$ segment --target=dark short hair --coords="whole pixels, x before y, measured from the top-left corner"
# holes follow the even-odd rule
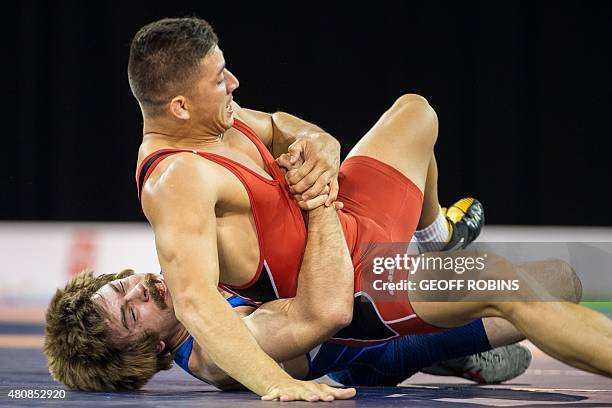
[[[217,45],[218,39],[211,26],[207,21],[194,17],[184,18],[166,18],[151,23],[141,28],[135,35],[131,43],[128,67],[128,78],[132,92],[143,108],[156,108],[168,102],[174,96],[188,90],[193,76],[200,69],[200,61]]]
[[[133,270],[125,270],[117,274],[108,274],[96,276],[90,271],[84,271],[69,281],[64,289],[58,289],[50,303],[46,316],[46,332],[44,346],[44,351],[48,359],[48,367],[53,378],[63,383],[69,387],[89,391],[111,391],[140,389],[155,373],[171,368],[172,356],[169,352],[158,353],[156,348],[160,339],[158,333],[145,333],[141,338],[131,341],[126,345],[117,345],[105,322],[105,312],[91,299],[97,290],[107,283],[134,274]]]

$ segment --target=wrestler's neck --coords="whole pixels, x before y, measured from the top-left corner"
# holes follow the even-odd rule
[[[174,331],[164,340],[166,347],[172,354],[175,354],[178,349],[186,342],[190,335],[186,329],[183,325],[179,323]]]
[[[210,147],[222,142],[225,131],[218,126],[212,126],[191,122],[193,121],[179,121],[168,118],[158,118],[156,119],[146,119],[143,128],[143,144],[149,144],[158,148],[172,148],[205,150]]]

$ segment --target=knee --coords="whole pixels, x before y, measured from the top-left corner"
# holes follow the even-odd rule
[[[506,280],[517,279],[517,266],[512,262],[503,256],[487,251],[486,252],[474,251],[473,259],[479,259],[483,260],[484,267],[481,271],[478,277],[479,279]]]
[[[519,266],[517,278],[522,282],[520,294],[524,297],[525,300],[530,299],[561,301],[577,303],[582,299],[582,284],[578,276],[572,267],[565,261],[558,259],[548,259],[543,261],[536,261],[524,263]]]
[[[420,95],[416,94],[404,94],[397,98],[393,105],[393,107],[399,108],[408,105],[417,103],[430,106],[426,98]]]
[[[556,259],[550,261],[554,266],[558,276],[559,282],[564,289],[561,293],[561,298],[566,301],[576,303],[581,302],[583,289],[581,281],[577,274],[571,265],[563,260]]]
[[[405,94],[398,97],[388,112],[393,116],[417,131],[411,132],[411,137],[418,135],[419,141],[433,148],[437,140],[438,130],[438,120],[436,112],[424,97],[416,94]]]
[[[437,126],[437,116],[435,111],[425,97],[415,94],[404,94],[397,98],[390,109],[391,112],[401,115],[409,115],[418,116]]]

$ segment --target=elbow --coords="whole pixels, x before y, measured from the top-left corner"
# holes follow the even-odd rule
[[[352,263],[348,263],[343,266],[345,269],[344,275],[351,277],[350,287],[350,291],[348,291],[343,295],[335,297],[333,304],[326,304],[327,309],[326,318],[327,322],[331,327],[333,331],[333,334],[349,325],[353,319],[354,293],[353,281],[354,271]]]
[[[332,312],[321,318],[320,319],[311,321],[310,323],[313,328],[312,332],[318,340],[317,344],[330,338],[350,324],[352,320],[352,312],[351,314],[339,312]]]
[[[352,304],[351,302],[351,306],[345,310],[340,311],[334,314],[333,318],[332,323],[334,327],[334,334],[344,328],[348,326],[353,320],[353,315]]]
[[[351,299],[350,304],[334,304],[326,303],[321,305],[321,308],[314,308],[310,307],[307,314],[303,315],[301,319],[298,319],[301,323],[309,327],[309,333],[318,339],[318,344],[322,341],[327,340],[339,331],[348,326],[353,321],[353,304]]]
[[[321,325],[326,328],[330,336],[348,326],[353,321],[353,300],[351,296],[350,301],[327,309],[325,315],[321,317]]]
[[[186,319],[194,314],[192,312],[195,308],[192,302],[188,299],[183,299],[179,301],[174,300],[174,312],[176,317],[181,323],[185,324]]]

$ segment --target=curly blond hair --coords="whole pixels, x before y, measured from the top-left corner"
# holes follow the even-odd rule
[[[172,355],[168,352],[158,353],[156,349],[160,337],[155,333],[146,333],[140,338],[121,345],[113,343],[105,321],[106,314],[100,306],[92,301],[92,296],[104,285],[116,279],[120,279],[133,274],[133,270],[125,270],[119,273],[94,276],[92,271],[84,271],[69,281],[65,288],[57,290],[47,310],[44,349],[48,359],[48,368],[53,378],[72,388],[89,391],[111,391],[140,389],[157,371],[170,369],[172,362]]]

